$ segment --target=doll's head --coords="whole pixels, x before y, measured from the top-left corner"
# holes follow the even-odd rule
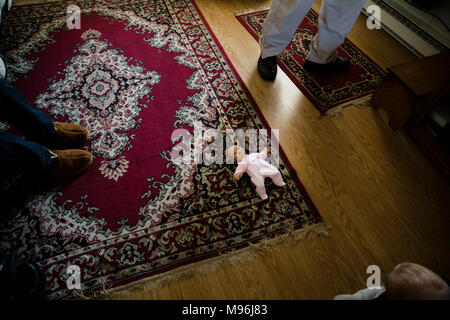
[[[227,158],[229,159],[233,159],[234,162],[238,162],[242,160],[244,158],[245,154],[245,150],[241,147],[237,145],[234,145],[229,148],[226,153],[227,153]]]
[[[386,284],[386,292],[389,299],[398,300],[446,300],[450,299],[450,289],[447,283],[438,275],[427,268],[417,264],[411,263],[403,263],[396,266],[392,272],[388,276]]]

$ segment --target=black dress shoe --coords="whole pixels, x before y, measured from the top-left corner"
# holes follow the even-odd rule
[[[276,78],[277,70],[277,56],[272,56],[262,59],[260,55],[258,62],[258,71],[260,75],[263,79],[268,81],[272,81]]]
[[[306,71],[311,73],[322,72],[333,72],[335,73],[344,72],[348,71],[350,67],[350,63],[348,59],[338,56],[335,61],[329,63],[323,64],[315,63],[311,61],[307,60],[306,59],[303,67]]]

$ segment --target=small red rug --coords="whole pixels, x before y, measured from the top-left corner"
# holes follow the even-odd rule
[[[311,9],[299,26],[291,42],[279,56],[278,61],[279,66],[322,114],[331,114],[331,112],[351,103],[366,97],[373,92],[385,75],[384,71],[347,39],[338,49],[338,55],[348,58],[351,62],[350,71],[344,74],[338,74],[326,73],[311,75],[302,68],[309,51],[310,44],[318,29],[318,14]],[[260,10],[235,15],[237,18],[256,40],[259,40],[268,10]]]
[[[1,252],[14,251],[45,268],[50,299],[70,298],[80,294],[90,295],[141,280],[158,281],[176,277],[176,270],[189,270],[190,266],[230,256],[264,240],[290,232],[293,236],[309,232],[326,233],[326,227],[281,149],[280,169],[288,186],[281,188],[267,182],[268,200],[264,201],[258,197],[250,180],[244,176],[238,183],[232,178],[236,165],[173,165],[169,156],[172,148],[171,133],[179,127],[192,131],[194,122],[199,121],[209,128],[269,128],[266,122],[194,3],[184,0],[148,1],[99,1],[77,1],[81,11],[79,29],[67,29],[66,3],[59,3],[14,7],[1,29],[1,52],[8,65],[9,79],[33,105],[57,120],[81,124],[89,129],[91,136],[84,148],[94,153],[94,160],[90,168],[81,176],[52,190],[35,196],[23,212],[0,226]],[[67,280],[74,280],[67,268],[72,265],[80,267],[81,292],[67,286]]]

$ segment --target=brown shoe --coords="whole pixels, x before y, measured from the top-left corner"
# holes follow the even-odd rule
[[[83,172],[89,167],[93,160],[92,154],[88,151],[77,149],[71,149],[67,150],[50,150],[52,165],[50,171],[50,175],[55,178],[66,178],[73,177]]]
[[[84,144],[87,140],[89,136],[89,131],[85,127],[75,124],[70,123],[54,122],[56,130],[54,135],[47,145],[50,147],[58,149],[76,148]]]

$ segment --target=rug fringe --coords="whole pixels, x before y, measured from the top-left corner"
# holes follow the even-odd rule
[[[269,10],[270,6],[263,6],[258,9],[250,8],[245,10],[239,11],[235,11],[235,16],[237,16],[252,13],[262,11]]]
[[[283,244],[288,247],[292,246],[308,237],[325,236],[329,236],[330,227],[323,222],[296,230],[289,228],[282,234],[273,238],[266,238],[255,244],[251,244],[246,248],[229,252],[210,259],[184,266],[173,270],[112,289],[107,289],[104,285],[101,292],[92,295],[87,299],[112,299],[115,297],[131,297],[135,290],[147,292],[178,281],[189,278],[197,274],[206,274],[215,272],[228,265],[235,265],[244,264],[252,262],[266,252],[270,250],[277,250],[276,245]]]
[[[346,102],[339,105],[318,116],[318,119],[320,119],[324,116],[336,117],[345,116],[344,109],[345,108],[349,106],[355,106],[359,108],[366,108],[371,106],[372,93],[357,99]]]

